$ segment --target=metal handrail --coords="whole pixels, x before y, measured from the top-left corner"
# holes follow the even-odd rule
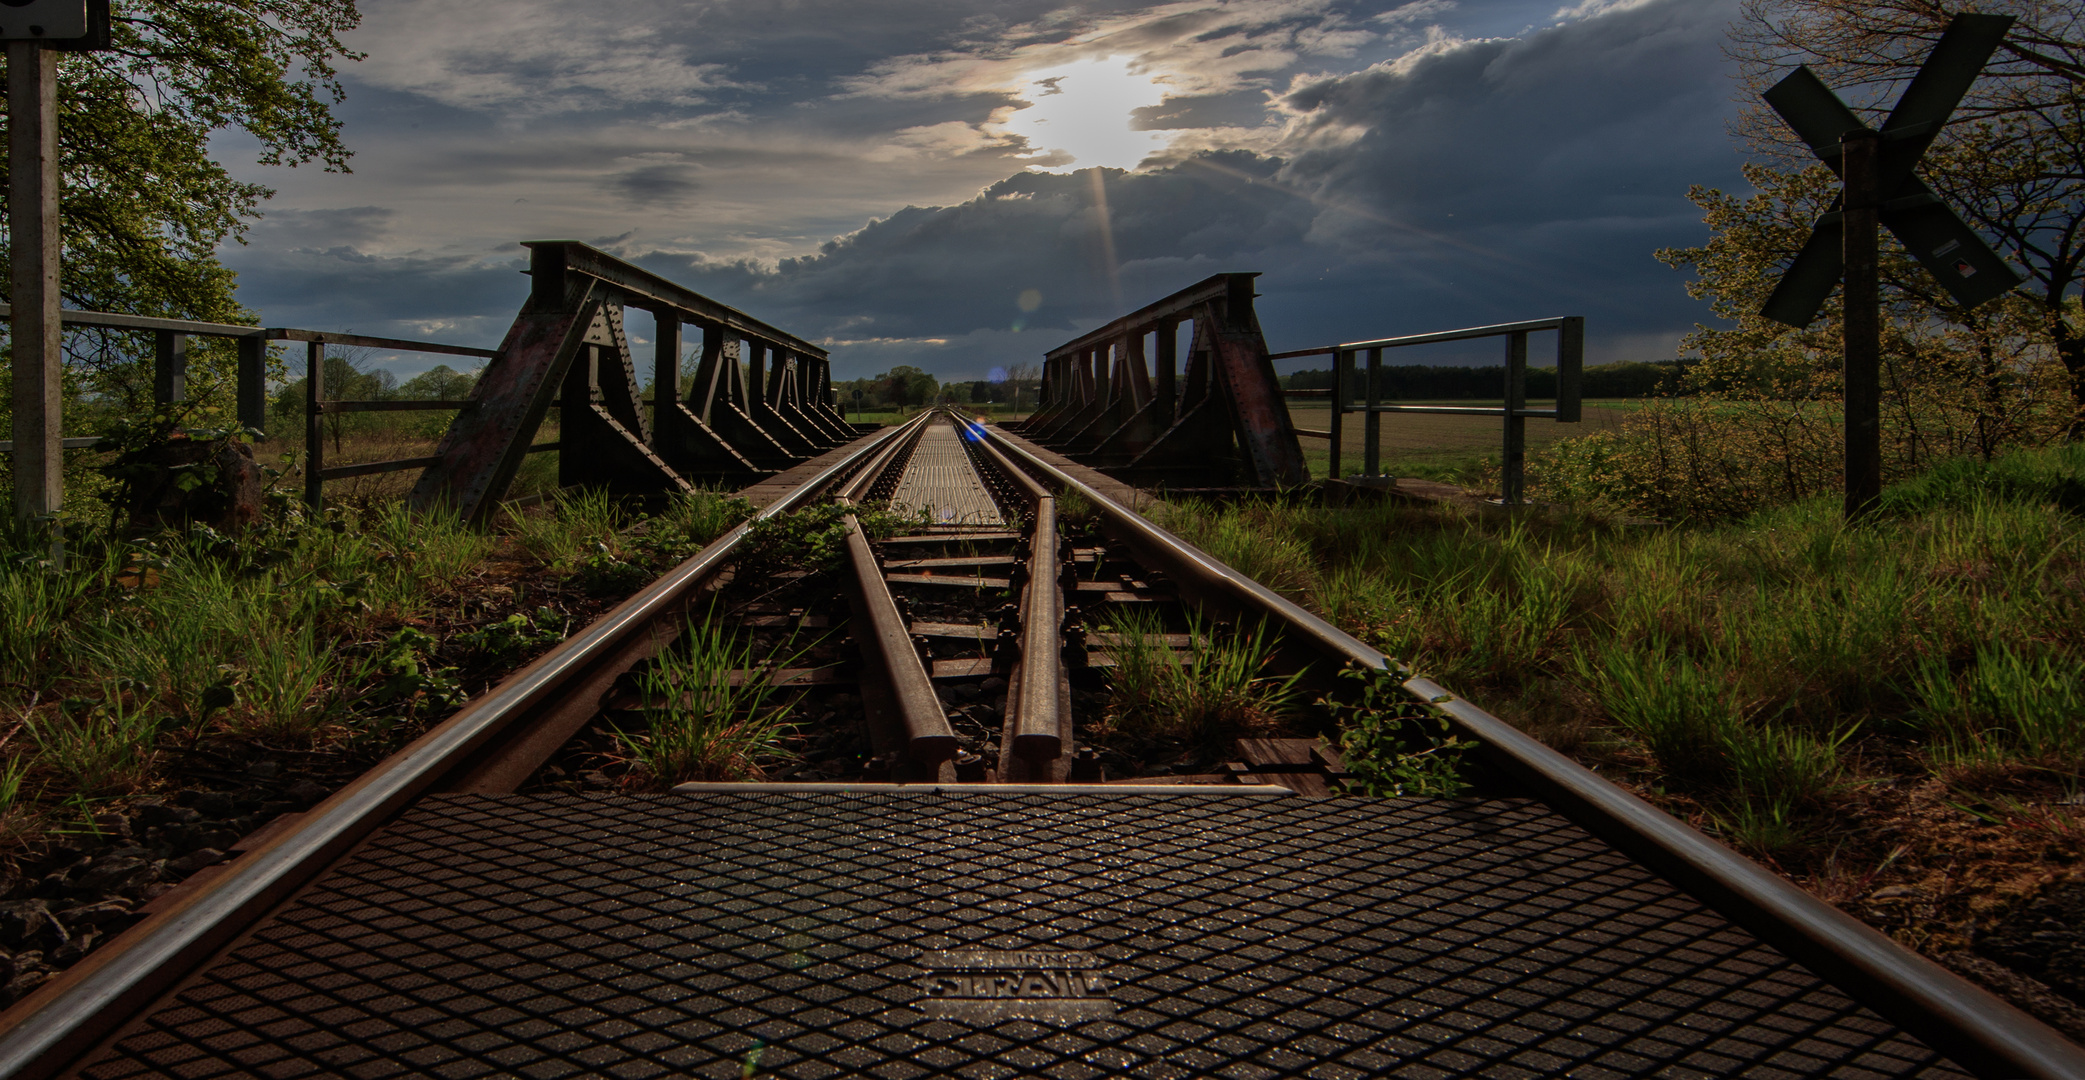
[[[139,1008],[166,988],[154,976],[191,969],[219,945],[221,930],[257,919],[506,730],[516,718],[543,701],[677,603],[729,559],[757,523],[801,506],[889,441],[906,433],[910,425],[893,428],[803,483],[495,688],[318,805],[278,836],[240,858],[186,902],[163,913],[159,926],[127,947],[119,941],[82,959],[33,1011],[11,1010],[0,1019],[0,1078],[43,1077],[57,1073],[108,1033],[96,1020],[108,1012]]]
[[[281,327],[263,327],[68,309],[61,309],[61,325],[118,330],[163,332],[202,337],[296,341],[489,358],[496,355],[496,350],[448,344]],[[0,318],[11,318],[11,304],[0,303]]]
[[[1440,711],[1459,735],[1472,740],[1488,763],[1524,785],[1551,807],[1650,867],[1903,1028],[1984,1077],[2085,1080],[2085,1050],[2024,1012],[1926,959],[1605,779],[1254,581],[988,427],[973,424],[972,429],[996,442],[1034,473],[1086,497],[1123,541],[1190,591],[1198,588],[1233,606],[1275,620],[1310,649],[1336,663],[1392,673],[1411,697]]]
[[[1214,299],[1230,296],[1235,290],[1244,289],[1249,302],[1252,282],[1259,274],[1255,272],[1230,272],[1217,274],[1110,322],[1046,352],[1046,361],[1076,354],[1081,349],[1108,343],[1178,317]]]
[[[716,323],[738,332],[823,360],[830,356],[825,349],[724,304],[719,303],[659,275],[576,240],[545,239],[521,242],[531,251],[532,275],[539,269],[578,273],[608,283],[638,302],[626,306],[670,311]]]
[[[1580,316],[1560,316],[1390,337],[1270,354],[1270,360],[1328,354],[1334,358],[1328,431],[1308,433],[1329,440],[1328,477],[1339,480],[1345,414],[1357,412],[1364,415],[1364,474],[1372,478],[1380,473],[1380,415],[1388,413],[1495,416],[1502,419],[1502,502],[1515,506],[1522,501],[1526,439],[1524,420],[1533,417],[1573,424],[1581,420],[1581,383],[1584,347],[1584,319]],[[1501,336],[1509,338],[1505,359],[1504,402],[1501,407],[1384,404],[1381,381],[1383,351],[1392,348]],[[1528,409],[1525,404],[1528,334],[1557,330],[1557,394],[1553,409]],[[1352,403],[1350,393],[1356,353],[1365,353],[1366,373],[1362,403]]]

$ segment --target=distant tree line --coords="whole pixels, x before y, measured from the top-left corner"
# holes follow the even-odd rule
[[[1382,368],[1382,393],[1385,399],[1502,399],[1505,370],[1504,366],[1474,367],[1402,365]],[[1681,360],[1650,362],[1624,362],[1586,367],[1583,371],[1580,393],[1586,398],[1639,398],[1671,393],[1684,366]],[[1557,376],[1554,367],[1529,367],[1526,378],[1526,394],[1531,398],[1553,398],[1557,393]],[[1297,371],[1281,380],[1285,389],[1331,389],[1333,376],[1329,368]],[[1358,396],[1362,366],[1357,360],[1355,392]]]

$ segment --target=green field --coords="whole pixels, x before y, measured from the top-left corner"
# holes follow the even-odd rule
[[[1477,483],[1486,460],[1496,463],[1502,451],[1503,418],[1446,414],[1383,414],[1379,441],[1383,474],[1471,484]],[[1586,402],[1581,423],[1567,424],[1545,419],[1525,420],[1529,452],[1558,441],[1620,426],[1633,402]],[[1344,417],[1340,470],[1348,476],[1362,472],[1365,448],[1365,416],[1350,413]],[[1298,399],[1289,403],[1290,416],[1299,429],[1329,430],[1330,405]],[[1329,440],[1306,436],[1300,441],[1313,479],[1326,477],[1329,470]],[[1400,403],[1501,408],[1502,401],[1455,400]],[[1551,408],[1554,402],[1530,401],[1529,408]]]

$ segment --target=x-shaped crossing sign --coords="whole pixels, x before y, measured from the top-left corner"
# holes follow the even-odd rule
[[[1963,14],[1955,17],[1888,117],[1880,133],[1882,144],[1876,174],[1880,220],[1958,302],[1968,308],[2002,295],[2022,281],[2012,268],[1922,182],[1912,171],[2013,24],[2013,16]],[[1763,316],[1795,327],[1807,326],[1816,316],[1843,272],[1842,196],[1818,219],[1806,243],[1762,309]],[[1763,94],[1766,101],[1828,166],[1841,172],[1841,135],[1867,129],[1859,118],[1808,67],[1800,67]]]

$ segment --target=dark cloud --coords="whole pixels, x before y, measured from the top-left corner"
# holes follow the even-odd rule
[[[801,332],[857,340],[949,359],[985,345],[977,335],[1021,328],[1065,337],[1217,271],[1261,270],[1261,317],[1280,348],[1568,313],[1590,317],[1594,359],[1658,358],[1706,309],[1685,295],[1681,277],[1652,259],[1655,248],[1696,243],[1705,233],[1685,194],[1689,184],[1736,182],[1718,50],[1727,4],[1664,0],[1508,40],[1450,44],[1420,58],[1296,86],[1282,102],[1296,118],[1289,161],[1243,151],[1198,154],[1146,172],[1059,175],[1017,174],[957,206],[906,209],[772,270],[655,252],[642,261]],[[1029,287],[1042,292],[1043,306],[1023,319],[1013,300]]]
[[[1737,168],[1724,125],[1732,112],[1720,45],[1737,7],[1731,0],[1659,0],[1517,38],[1467,43],[1353,74],[1303,82],[1279,102],[1296,117],[1296,139],[1359,129],[1359,139],[1297,153],[1284,175],[1327,196],[1386,210],[1423,210],[1435,224],[1450,214],[1501,224],[1604,218],[1633,219],[1669,211],[1691,183],[1733,179]],[[1355,225],[1353,235],[1397,243],[1396,229]]]
[[[609,178],[609,188],[619,198],[632,206],[671,209],[685,204],[701,186],[689,176],[689,166],[676,163],[663,163],[644,166]]]
[[[1223,152],[1142,174],[1093,169],[1067,175],[1024,172],[993,185],[971,201],[952,207],[910,207],[827,245],[815,256],[783,260],[770,272],[742,263],[715,264],[694,256],[653,253],[638,259],[654,269],[773,315],[761,316],[838,338],[910,338],[959,336],[975,331],[1072,327],[1221,270],[1240,269],[1269,250],[1298,243],[1310,220],[1309,204],[1262,184],[1280,163],[1245,152]],[[1024,314],[1015,301],[1028,288],[1042,293],[1041,307]]]
[[[1417,18],[1393,26],[1418,52],[1362,70],[1299,79],[1268,100],[1238,91],[1175,98],[1134,116],[1137,126],[1193,129],[1193,137],[1258,147],[1186,154],[1138,172],[1017,173],[959,201],[933,192],[968,191],[1002,166],[937,142],[943,121],[977,117],[1004,93],[820,95],[889,56],[992,55],[1022,43],[1006,34],[1072,34],[1081,20],[1049,23],[1045,0],[1000,7],[985,17],[963,3],[861,5],[829,3],[715,5],[692,17],[672,62],[734,62],[702,95],[748,112],[691,149],[668,123],[640,124],[642,70],[606,86],[629,111],[630,125],[506,123],[444,107],[413,113],[431,152],[452,143],[456,153],[396,153],[429,209],[408,223],[380,207],[273,213],[226,261],[242,272],[242,298],[275,323],[495,344],[526,291],[517,251],[417,234],[473,211],[492,223],[474,235],[618,233],[640,208],[682,206],[695,225],[612,240],[622,255],[806,337],[832,340],[841,373],[911,362],[958,378],[1037,354],[1080,330],[1218,271],[1260,271],[1261,316],[1277,348],[1563,313],[1590,317],[1593,359],[1654,358],[1706,311],[1650,253],[1705,236],[1687,186],[1740,184],[1724,125],[1733,111],[1719,45],[1737,0],[1652,0],[1504,40],[1427,39]],[[819,131],[896,125],[920,136],[885,164],[840,162]],[[1548,20],[1554,5],[1488,5],[1486,17]],[[862,226],[864,210],[909,198],[948,205],[910,206]],[[771,256],[845,229],[810,255],[770,262]],[[1279,138],[1261,124],[1269,100],[1289,126]],[[1172,41],[1182,29],[1158,20],[1146,35]],[[766,120],[785,112],[814,119],[787,129]],[[613,212],[554,216],[544,205],[582,207]],[[1032,288],[1044,301],[1027,313],[1015,301]],[[1452,8],[1430,1],[1406,7],[1432,16]],[[467,196],[499,185],[498,206]],[[1082,6],[1085,15],[1142,4]],[[840,175],[843,187],[798,182]]]

